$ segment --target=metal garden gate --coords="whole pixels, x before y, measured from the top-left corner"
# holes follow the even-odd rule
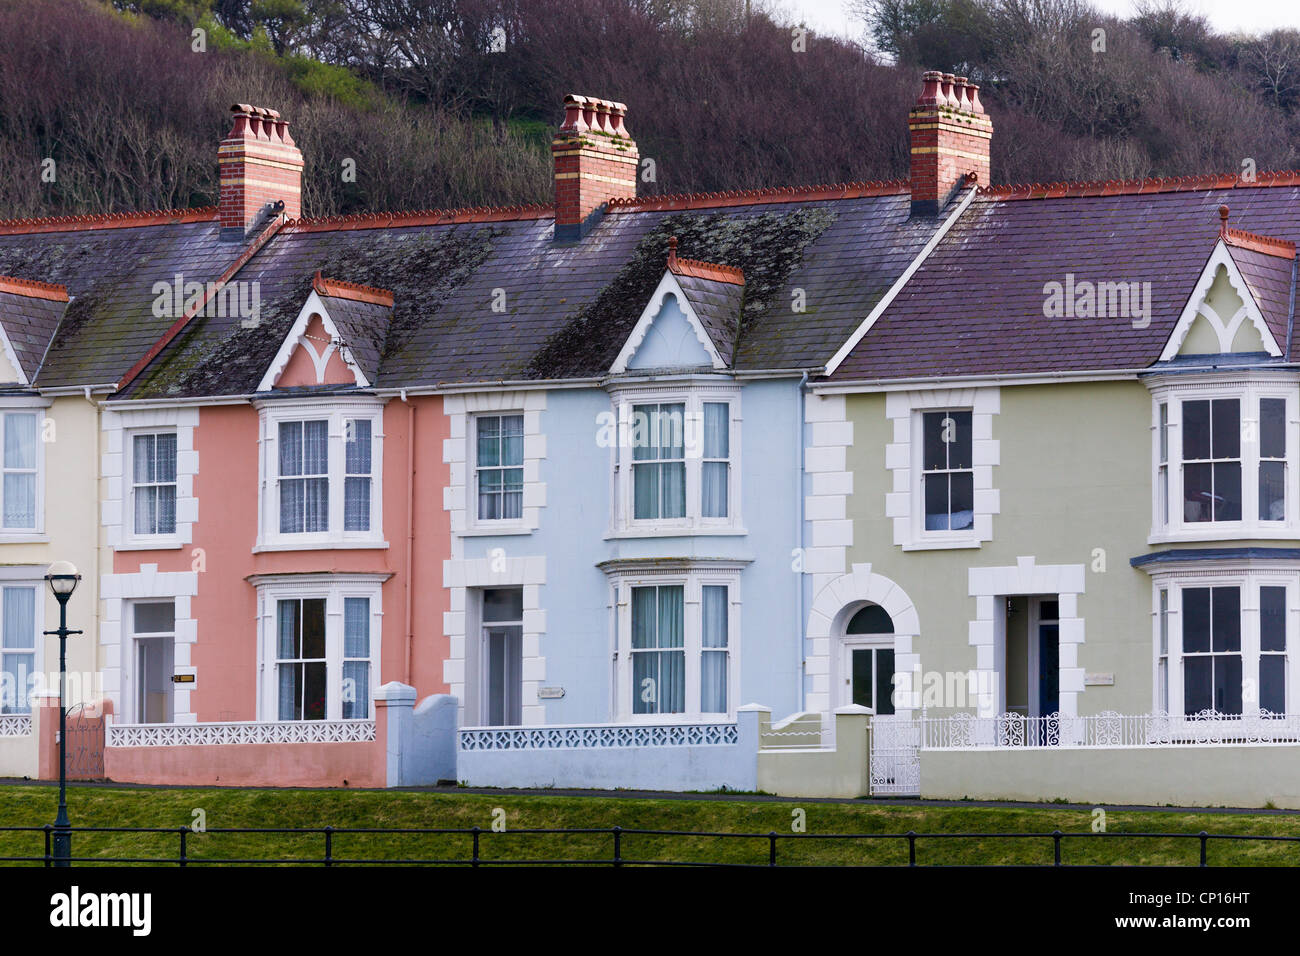
[[[69,779],[97,780],[105,778],[104,754],[105,738],[105,721],[102,713],[96,710],[88,714],[81,704],[68,709],[66,720],[67,744],[67,775]]]
[[[872,795],[919,795],[919,753],[922,723],[920,718],[908,718],[891,715],[882,715],[873,718],[871,726],[870,781]]]

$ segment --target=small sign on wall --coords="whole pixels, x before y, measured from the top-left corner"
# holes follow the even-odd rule
[[[191,683],[195,682],[195,674],[175,674],[171,677],[172,683]]]
[[[1114,685],[1115,681],[1115,677],[1113,672],[1109,673],[1089,673],[1085,674],[1084,682],[1085,686],[1107,686]]]
[[[547,687],[539,687],[538,694],[539,699],[562,699],[565,695],[565,688],[557,686],[551,686]]]

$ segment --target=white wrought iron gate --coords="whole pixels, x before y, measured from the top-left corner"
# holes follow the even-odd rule
[[[870,781],[872,795],[919,795],[919,751],[921,739],[921,719],[887,715],[873,717],[871,728]]]

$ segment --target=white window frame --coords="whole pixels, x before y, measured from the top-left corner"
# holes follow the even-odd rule
[[[181,520],[180,509],[182,476],[180,438],[177,427],[172,426],[129,428],[123,430],[123,538],[129,542],[151,543],[160,546],[169,544],[178,547],[182,544],[180,530]],[[177,439],[176,461],[175,496],[177,512],[174,523],[174,530],[170,533],[138,533],[135,527],[135,504],[136,488],[140,483],[135,473],[134,449],[136,437],[170,435]]]
[[[468,464],[467,482],[469,498],[468,511],[471,526],[480,530],[494,529],[511,530],[525,530],[524,508],[527,497],[527,469],[528,418],[525,409],[521,406],[513,409],[485,410],[468,414],[467,424]],[[519,468],[523,473],[520,518],[484,518],[479,515],[478,454],[478,427],[481,420],[488,418],[502,418],[519,416],[522,420],[524,453]]]
[[[171,632],[138,632],[135,621],[136,607],[145,604],[172,604],[175,612],[179,599],[171,596],[157,597],[143,597],[123,602],[124,619],[123,624],[124,646],[126,653],[122,669],[123,712],[130,715],[129,723],[143,724],[143,716],[139,711],[139,688],[137,680],[137,643],[138,639],[172,638],[173,674],[178,673],[176,658],[177,640],[177,623],[180,619],[179,613],[175,614]],[[178,686],[173,682],[172,694],[173,714],[171,723],[177,723],[176,691]]]
[[[375,719],[374,693],[379,686],[382,656],[382,583],[386,575],[273,575],[257,577],[259,633],[258,646],[258,719],[263,722],[280,722],[278,706],[278,605],[281,600],[325,599],[327,721],[366,721]],[[370,603],[370,662],[369,685],[371,700],[367,702],[368,717],[343,718],[342,693],[344,650],[344,599],[349,597],[367,598]]]
[[[1153,380],[1151,463],[1152,476],[1150,544],[1258,538],[1296,538],[1300,527],[1300,392],[1294,382],[1280,379],[1277,375],[1235,375],[1199,376],[1194,381],[1173,381],[1169,377]],[[1184,401],[1239,400],[1243,435],[1240,448],[1242,480],[1242,518],[1237,521],[1185,521],[1182,430]],[[1286,447],[1285,520],[1278,521],[1259,520],[1260,400],[1270,398],[1286,400]],[[1160,448],[1160,406],[1168,407],[1167,521],[1163,520]]]
[[[740,571],[738,567],[702,567],[686,570],[664,568],[639,571],[624,570],[611,573],[612,598],[616,612],[614,616],[613,663],[615,720],[626,723],[663,724],[719,721],[736,717],[740,687],[741,657],[741,620]],[[634,712],[633,699],[637,689],[633,687],[632,646],[632,588],[672,586],[683,586],[683,616],[685,663],[685,709],[682,713],[640,714]],[[701,711],[701,688],[703,644],[703,586],[723,586],[728,588],[727,677],[727,713]]]
[[[35,590],[33,621],[35,629],[32,653],[32,669],[28,675],[42,675],[38,681],[27,688],[29,694],[45,689],[44,673],[45,653],[45,597],[48,587],[44,580],[45,568],[32,566],[16,566],[12,567],[0,567],[0,587],[30,587]],[[4,714],[19,714],[18,710],[8,710]],[[22,713],[35,713],[34,707]],[[0,656],[5,650],[0,647]],[[14,688],[15,696],[18,688]]]
[[[521,647],[519,694],[521,718],[521,726],[524,722],[523,715],[524,684],[523,675],[525,656],[523,652],[524,616],[527,612],[523,610],[524,594],[524,585],[503,585],[499,587],[479,587],[472,589],[476,618],[476,632],[472,637],[475,671],[475,709],[477,713],[474,723],[478,726],[515,726],[510,724],[496,725],[489,724],[490,696],[490,671],[489,658],[490,650],[487,632],[490,628],[518,626],[520,635]],[[521,612],[518,620],[489,622],[484,620],[484,592],[488,590],[516,590],[520,591]]]
[[[259,506],[259,537],[254,551],[324,548],[388,548],[383,533],[382,481],[383,445],[383,403],[375,398],[306,402],[260,403]],[[282,423],[326,419],[328,436],[327,469],[329,492],[328,531],[320,532],[280,533],[279,528],[279,428]],[[371,518],[369,531],[344,531],[345,481],[346,477],[345,448],[346,422],[350,419],[368,419],[371,423]]]
[[[612,392],[613,412],[617,426],[617,437],[611,452],[613,512],[610,537],[670,536],[686,534],[746,534],[741,512],[742,490],[742,416],[740,387],[706,380],[693,380],[664,386],[620,388]],[[685,516],[680,518],[635,518],[633,424],[635,405],[680,404],[684,406],[683,439],[685,458]],[[707,517],[703,516],[704,404],[728,404],[728,504],[726,517]]]
[[[35,473],[35,520],[33,528],[8,528],[3,526],[3,478],[0,474],[0,542],[31,540],[45,535],[45,475],[46,471],[44,429],[50,402],[42,399],[15,398],[6,400],[0,406],[0,454],[3,450],[5,414],[30,414],[36,417],[36,432],[35,469],[21,469],[23,473]],[[0,467],[4,463],[0,457]]]
[[[1300,565],[1285,567],[1264,564],[1245,568],[1205,567],[1175,568],[1153,572],[1152,629],[1152,711],[1161,711],[1161,690],[1159,676],[1161,634],[1160,591],[1166,591],[1168,596],[1167,626],[1168,640],[1167,692],[1171,719],[1178,721],[1195,716],[1184,713],[1183,590],[1197,588],[1234,587],[1239,589],[1241,613],[1242,717],[1258,716],[1260,710],[1258,688],[1260,644],[1260,587],[1284,587],[1286,591],[1286,630],[1285,713],[1293,713],[1299,703],[1296,680],[1300,678],[1300,603]],[[1256,683],[1254,694],[1247,694],[1248,680]]]
[[[989,386],[954,389],[898,390],[885,393],[885,415],[893,423],[893,440],[885,447],[885,466],[893,475],[892,487],[885,494],[885,515],[893,520],[894,543],[904,551],[979,548],[984,542],[992,540],[994,516],[1000,513],[1000,493],[994,484],[993,469],[1000,464],[1000,441],[994,437],[995,418],[1000,414],[1000,387]],[[972,415],[973,527],[963,530],[928,531],[924,529],[924,504],[922,475],[924,460],[923,415],[927,412],[970,409]]]

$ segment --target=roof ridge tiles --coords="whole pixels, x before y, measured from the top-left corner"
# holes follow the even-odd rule
[[[608,211],[652,211],[799,201],[846,199],[909,193],[909,179],[884,180],[801,186],[767,187],[744,190],[640,196],[633,198],[611,199],[607,205]]]
[[[389,290],[322,276],[321,270],[317,270],[313,277],[313,289],[321,295],[392,307],[395,300],[394,293]]]
[[[538,204],[522,204],[502,207],[470,207],[446,210],[436,209],[354,214],[313,218],[305,217],[288,221],[285,228],[291,231],[326,231],[348,229],[390,228],[404,226],[443,225],[473,222],[507,221],[545,218],[554,214],[554,206]]]
[[[204,221],[216,219],[219,209],[215,206],[188,209],[165,209],[128,212],[40,217],[0,220],[0,235],[68,231],[105,228],[120,228]]]
[[[55,301],[68,302],[69,297],[66,285],[47,283],[39,281],[6,276],[0,276],[0,293],[6,293]]]
[[[1296,244],[1291,241],[1270,237],[1235,228],[1225,227],[1221,237],[1232,246],[1286,259],[1294,259],[1296,255]]]
[[[1217,189],[1250,188],[1300,185],[1300,170],[1259,172],[1253,180],[1244,180],[1239,175],[1231,173],[1116,180],[1067,181],[994,185],[978,187],[979,197],[997,200],[1037,199],[1090,196],[1105,196]]]
[[[695,260],[674,257],[670,262],[668,268],[675,274],[691,276],[696,278],[738,285],[745,285],[744,271],[737,267]]]

